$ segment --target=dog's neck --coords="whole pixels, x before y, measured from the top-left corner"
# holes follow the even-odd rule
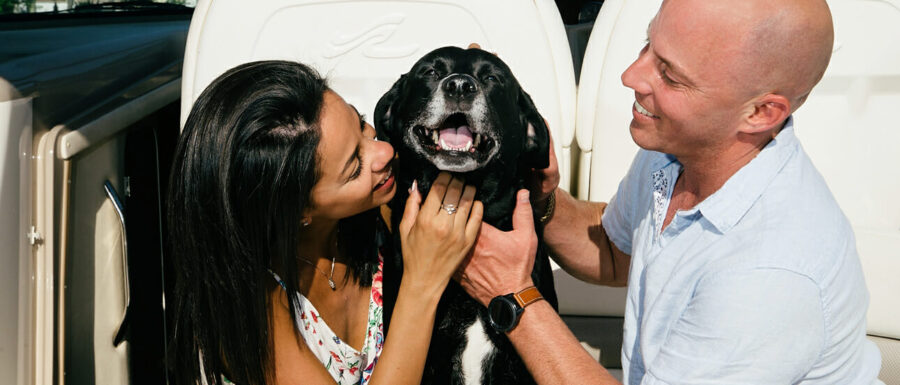
[[[477,190],[475,199],[481,201],[484,206],[483,221],[505,231],[511,230],[511,218],[516,202],[516,192],[525,185],[516,164],[506,166],[493,162],[480,169],[459,175],[464,177],[466,184],[475,186]],[[421,195],[425,197],[430,189],[432,183],[440,172],[433,164],[422,162],[401,162],[397,175],[398,184],[397,197],[393,198],[394,205],[393,210],[402,210],[405,204],[409,188],[415,179]],[[400,154],[400,159],[407,159],[415,154]]]

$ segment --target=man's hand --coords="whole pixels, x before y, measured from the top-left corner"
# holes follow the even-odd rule
[[[555,153],[552,135],[548,131],[549,139],[549,164],[547,168],[543,169],[532,169],[532,174],[531,178],[528,182],[528,187],[532,194],[532,201],[539,213],[543,213],[548,198],[558,186],[560,181],[560,175],[558,165],[558,161]]]
[[[505,233],[486,223],[482,224],[476,244],[469,256],[454,276],[467,293],[485,306],[496,296],[514,293],[533,285],[531,274],[537,249],[537,237],[535,232],[531,207],[529,203],[529,194],[527,190],[520,190],[517,194],[517,202],[513,216],[513,230]]]

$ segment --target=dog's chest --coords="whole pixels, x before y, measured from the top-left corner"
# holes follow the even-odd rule
[[[462,352],[461,357],[462,374],[466,385],[481,385],[482,381],[485,361],[495,349],[494,344],[488,339],[483,322],[479,316],[466,330],[465,335],[466,340],[465,347]]]

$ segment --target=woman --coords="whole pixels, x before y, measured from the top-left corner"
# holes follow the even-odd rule
[[[423,202],[417,191],[410,196],[400,228],[405,269],[388,339],[383,339],[380,283],[381,247],[388,247],[386,231],[377,208],[392,199],[395,189],[390,165],[395,153],[389,144],[375,140],[374,130],[353,107],[340,99],[313,70],[301,64],[282,61],[266,61],[243,64],[218,77],[196,100],[177,147],[169,186],[168,223],[175,268],[173,355],[176,383],[198,383],[201,376],[208,383],[270,384],[329,383],[398,384],[420,382],[438,300],[454,271],[473,244],[481,222],[482,206],[473,200],[475,189],[442,173]]]

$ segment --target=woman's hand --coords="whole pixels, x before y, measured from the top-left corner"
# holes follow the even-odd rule
[[[401,287],[404,286],[435,299],[439,298],[454,272],[468,253],[475,241],[481,225],[483,210],[482,202],[474,201],[475,190],[474,186],[465,186],[461,179],[454,178],[448,173],[442,172],[433,183],[429,193],[420,208],[421,197],[414,183],[407,201],[403,217],[399,226],[403,256],[404,269]]]
[[[424,204],[414,182],[399,227],[404,266],[402,281],[391,319],[391,326],[380,358],[369,384],[420,384],[436,315],[437,304],[452,275],[472,247],[481,227],[483,208],[481,202],[474,201],[475,187],[465,186],[462,180],[453,178],[447,173],[441,173],[434,182]]]

